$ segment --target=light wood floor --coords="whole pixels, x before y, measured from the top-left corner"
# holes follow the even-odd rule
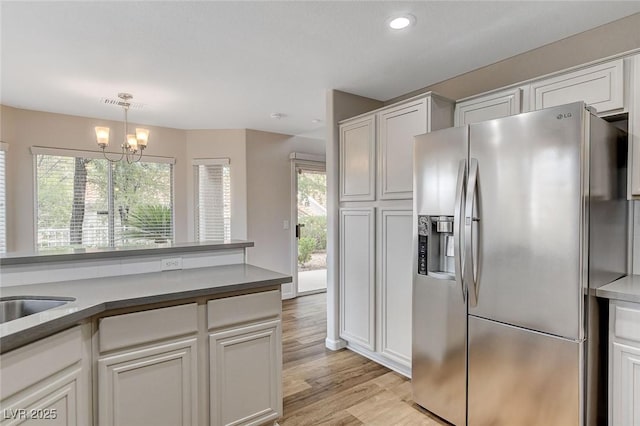
[[[283,301],[283,375],[284,413],[278,422],[281,426],[302,425],[377,425],[385,426],[402,425],[447,425],[440,420],[435,419],[411,401],[411,384],[405,377],[348,350],[332,351],[325,348],[326,326],[326,294],[322,293]]]

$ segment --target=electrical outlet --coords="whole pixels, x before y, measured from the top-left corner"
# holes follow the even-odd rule
[[[182,269],[182,258],[180,257],[176,257],[178,258],[174,258],[162,259],[161,271],[175,270],[178,270]]]

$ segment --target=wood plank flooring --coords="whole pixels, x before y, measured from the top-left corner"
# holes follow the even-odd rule
[[[325,348],[326,326],[326,294],[322,293],[283,301],[283,381],[284,413],[278,422],[281,426],[304,425],[378,425],[382,426],[403,425],[424,425],[431,426],[448,424],[431,416],[411,400],[411,384],[405,377],[348,350],[332,351]]]

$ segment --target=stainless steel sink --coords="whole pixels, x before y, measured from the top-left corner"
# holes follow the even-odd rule
[[[0,298],[0,324],[40,312],[60,306],[75,300],[74,298],[54,297],[21,296],[15,297],[6,297]]]

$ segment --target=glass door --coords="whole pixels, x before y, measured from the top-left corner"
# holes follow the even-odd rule
[[[322,167],[304,166],[298,165],[296,169],[297,193],[297,220],[295,231],[297,250],[297,282],[296,294],[301,295],[326,291],[327,283],[327,258],[326,251],[327,229],[326,190],[326,174],[323,163]]]

